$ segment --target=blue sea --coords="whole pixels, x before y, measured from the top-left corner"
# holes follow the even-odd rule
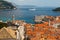
[[[36,8],[32,9],[34,8],[18,8],[15,10],[0,10],[0,20],[7,21],[8,20],[12,20],[12,15],[15,15],[15,20],[24,20],[28,23],[34,23],[34,19],[33,21],[35,15],[42,15],[55,16],[60,16],[60,12],[55,12],[51,10],[55,8],[53,7],[38,7]]]

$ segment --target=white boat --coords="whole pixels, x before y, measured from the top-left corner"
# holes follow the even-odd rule
[[[36,9],[34,8],[32,8],[28,10],[32,11],[36,11]]]
[[[0,22],[3,22],[1,19]]]

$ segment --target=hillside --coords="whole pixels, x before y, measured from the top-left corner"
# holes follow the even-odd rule
[[[60,7],[53,9],[53,11],[59,11],[60,13]]]
[[[0,0],[0,9],[15,9],[16,7],[12,5],[12,3],[2,0]]]

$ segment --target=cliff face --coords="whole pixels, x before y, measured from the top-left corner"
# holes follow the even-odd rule
[[[14,6],[9,2],[2,0],[0,0],[0,9],[15,9],[17,7]]]

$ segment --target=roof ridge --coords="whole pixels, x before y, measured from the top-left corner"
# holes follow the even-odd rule
[[[3,30],[6,30],[6,34],[7,32],[8,34],[11,38],[15,38],[16,37],[12,35],[14,34],[11,35],[11,31],[9,32],[10,29],[9,29],[5,27],[3,27],[0,32]]]
[[[12,38],[14,38],[13,35],[11,34],[11,31],[14,31],[12,29],[9,29],[9,28],[5,28],[6,30]],[[10,30],[8,31],[8,30]],[[10,31],[10,32],[9,31]]]
[[[0,28],[0,32],[4,29],[6,28],[4,26],[1,30]]]

